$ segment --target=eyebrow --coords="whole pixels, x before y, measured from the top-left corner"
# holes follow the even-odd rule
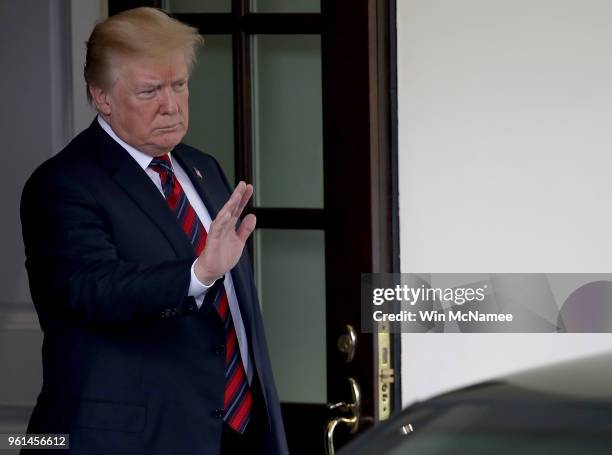
[[[151,88],[158,88],[162,86],[163,82],[151,80],[147,81],[143,81],[135,84],[138,90],[142,90],[144,88],[150,89]],[[170,84],[173,84],[181,82],[187,82],[189,79],[188,75],[185,75],[172,80]]]
[[[136,84],[136,87],[137,91],[142,91],[161,88],[162,84],[155,82],[143,82],[145,83]]]

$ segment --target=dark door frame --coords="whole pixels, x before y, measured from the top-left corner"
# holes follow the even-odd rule
[[[333,268],[344,268],[347,279],[342,282],[332,281],[328,283],[328,297],[332,302],[347,301],[352,305],[331,305],[332,323],[328,325],[328,368],[337,367],[344,362],[333,341],[343,332],[344,320],[356,327],[360,327],[360,279],[362,273],[399,272],[399,236],[397,158],[397,126],[395,28],[395,0],[322,1],[324,86],[323,96],[325,159],[326,176],[339,180],[325,182],[330,187],[341,187],[342,191],[326,191],[325,205],[331,224],[338,227],[326,238],[326,263]],[[360,333],[360,349],[367,350],[352,363],[343,365],[342,373],[331,379],[328,388],[331,398],[347,394],[346,377],[355,377],[363,388],[371,390],[363,404],[364,426],[380,420],[376,402],[381,398],[379,387],[377,337],[370,334]],[[401,410],[400,383],[399,379],[400,337],[398,333],[392,336],[392,356],[396,379],[392,387],[392,409]],[[355,222],[363,227],[355,230]]]

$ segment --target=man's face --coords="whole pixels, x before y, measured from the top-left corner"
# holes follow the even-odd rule
[[[161,58],[119,58],[117,64],[116,81],[107,94],[106,112],[100,111],[115,133],[128,144],[151,156],[159,156],[169,152],[181,141],[188,129],[188,71],[184,54],[179,51],[167,57]]]

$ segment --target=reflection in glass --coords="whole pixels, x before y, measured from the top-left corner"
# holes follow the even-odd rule
[[[232,40],[230,35],[207,35],[205,39],[205,46],[199,51],[198,59],[189,83],[190,101],[189,131],[184,140],[188,144],[214,156],[220,163],[231,184],[234,180],[234,140],[233,117],[232,52]]]
[[[321,85],[321,59],[320,36],[306,35],[254,35],[252,48],[253,82],[253,136],[255,199],[256,206],[271,207],[323,208],[322,104]]]
[[[326,381],[325,291],[324,233],[320,231],[257,229],[255,234],[256,278],[273,369],[281,402],[322,403],[327,402]]]

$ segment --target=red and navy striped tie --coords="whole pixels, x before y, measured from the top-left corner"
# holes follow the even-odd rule
[[[224,324],[226,341],[225,359],[224,420],[228,425],[239,433],[243,433],[249,421],[252,407],[252,396],[241,357],[236,333],[232,318],[226,293],[223,286],[214,303],[219,315]],[[170,208],[176,215],[181,226],[194,247],[196,254],[200,255],[206,243],[207,233],[188,200],[180,184],[174,174],[168,154],[153,159],[149,167],[159,174],[164,195]]]

